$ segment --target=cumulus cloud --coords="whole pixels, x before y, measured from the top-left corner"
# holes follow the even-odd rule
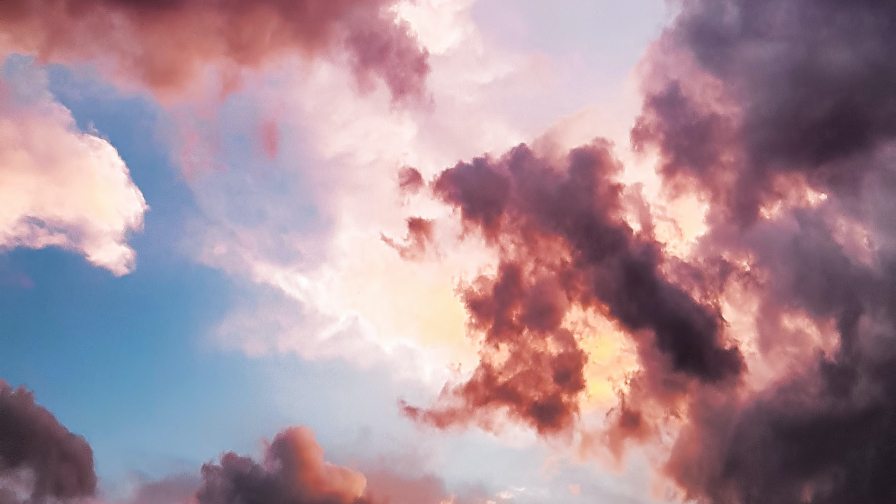
[[[665,196],[698,195],[707,208],[705,227],[685,254],[676,253],[653,232],[658,209],[628,197],[606,143],[569,151],[561,165],[523,145],[498,158],[483,156],[441,172],[430,186],[434,197],[453,209],[469,236],[478,235],[499,252],[499,268],[462,289],[470,328],[483,339],[479,366],[466,382],[448,385],[433,408],[406,407],[412,417],[443,428],[500,412],[545,434],[574,427],[583,397],[581,332],[570,332],[563,322],[572,305],[591,309],[615,322],[637,347],[639,366],[618,390],[621,400],[610,412],[600,437],[617,456],[627,442],[656,446],[657,468],[675,485],[673,498],[710,503],[885,503],[896,499],[896,484],[888,476],[896,467],[894,404],[896,354],[893,267],[896,262],[892,222],[896,136],[891,89],[896,85],[894,6],[886,2],[695,0],[682,2],[676,19],[649,51],[645,60],[644,105],[630,136],[635,150],[655,153]]]
[[[14,388],[0,379],[0,502],[14,504],[18,502],[39,503],[51,499],[65,499],[92,496],[96,489],[97,481],[93,463],[93,452],[85,439],[70,432],[46,409],[35,403],[33,393],[23,388]]]
[[[222,455],[220,462],[205,464],[202,469],[202,485],[196,493],[198,504],[263,503],[332,504],[361,504],[367,481],[362,474],[353,470],[327,463],[324,459],[324,452],[314,439],[313,433],[307,428],[297,427],[288,429],[277,435],[267,448],[264,463],[259,463],[231,452]]]
[[[421,258],[433,241],[434,237],[434,224],[432,220],[419,217],[412,217],[407,219],[407,234],[402,243],[384,235],[382,237],[383,241],[398,252],[401,257],[408,260]]]
[[[0,82],[0,248],[6,249],[18,247],[37,248],[56,246],[81,253],[93,264],[104,267],[118,276],[132,271],[135,263],[135,253],[127,244],[128,233],[142,229],[144,211],[148,208],[140,191],[132,181],[127,167],[113,146],[97,134],[80,132],[71,114],[47,92],[38,71]]]
[[[143,481],[122,502],[133,504],[432,504],[452,502],[485,504],[488,496],[482,489],[471,487],[456,495],[449,490],[443,480],[430,474],[404,474],[382,461],[363,464],[369,477],[360,471],[328,462],[311,429],[303,426],[285,428],[270,441],[265,441],[262,456],[258,459],[229,452],[222,453],[218,459],[204,464],[196,474],[184,473],[157,480]],[[70,432],[46,409],[36,404],[32,393],[23,387],[14,388],[0,379],[0,502],[7,504],[39,504],[47,502],[83,502],[92,503],[111,502],[97,495],[97,477],[94,471],[92,450],[85,439]]]
[[[195,494],[197,504],[437,504],[445,502],[483,503],[487,500],[484,492],[470,490],[457,497],[449,492],[442,480],[432,475],[406,476],[385,467],[370,468],[366,475],[356,470],[330,463],[325,460],[323,448],[316,442],[313,431],[306,427],[291,427],[280,432],[266,447],[263,459],[259,461],[230,452],[223,454],[218,462],[205,464],[201,471],[201,484]]]
[[[392,352],[395,348],[423,346],[441,357],[413,363],[402,354],[395,367],[425,367],[442,373],[447,363],[466,362],[475,352],[463,336],[463,310],[453,291],[457,260],[449,268],[420,256],[429,238],[454,233],[455,226],[426,225],[445,211],[414,195],[424,178],[411,168],[397,175],[399,166],[412,166],[427,174],[457,159],[498,146],[502,150],[524,138],[499,114],[500,100],[508,87],[518,94],[536,86],[532,62],[522,55],[483,51],[484,40],[473,22],[469,0],[427,0],[403,4],[400,11],[429,50],[433,72],[426,83],[437,111],[393,107],[386,92],[361,98],[351,87],[346,68],[324,61],[307,71],[285,66],[272,73],[272,78],[233,96],[220,116],[224,131],[239,130],[258,107],[258,117],[277,117],[281,138],[277,158],[270,165],[239,150],[242,135],[214,139],[232,150],[214,160],[227,170],[210,170],[192,184],[196,198],[213,225],[197,229],[196,235],[209,238],[199,245],[203,262],[256,283],[271,286],[289,296],[293,322],[278,330],[239,330],[247,348],[298,352],[307,357],[309,348],[328,347],[327,356],[343,356],[353,362],[369,360],[370,351],[358,356],[355,346],[328,338],[345,333],[345,323],[357,321],[368,342]],[[422,220],[414,221],[410,230],[401,200]],[[402,250],[406,256],[420,259],[410,271],[399,256]],[[316,310],[324,317],[307,316]],[[384,236],[400,250],[390,248]]]
[[[396,327],[425,313],[419,289],[404,289],[393,255],[417,261],[434,245],[451,260],[443,232],[451,223],[430,206],[406,203],[426,192],[454,212],[465,243],[481,241],[488,251],[483,274],[462,280],[459,290],[471,335],[482,339],[480,359],[467,379],[449,384],[433,407],[407,406],[409,416],[441,427],[490,422],[503,415],[548,435],[575,429],[588,392],[587,369],[592,350],[583,342],[585,330],[568,322],[581,311],[608,321],[635,350],[638,366],[616,390],[621,396],[601,437],[618,455],[627,443],[665,443],[660,468],[687,498],[709,502],[889,502],[895,487],[883,476],[892,470],[893,326],[893,112],[893,8],[885,2],[689,0],[647,56],[644,108],[631,133],[635,150],[656,154],[663,188],[671,198],[696,195],[708,211],[688,249],[675,251],[658,230],[662,212],[622,182],[624,171],[605,141],[548,156],[532,143],[495,156],[520,139],[519,129],[493,115],[485,88],[514,73],[488,63],[470,70],[476,49],[453,52],[459,39],[447,29],[433,75],[436,112],[432,117],[392,113],[388,103],[360,103],[338,86],[340,70],[328,67],[304,80],[283,108],[295,111],[292,127],[309,133],[316,168],[308,183],[331,227],[320,231],[312,260],[286,256],[283,243],[247,223],[239,240],[220,240],[204,250],[232,268],[338,320],[375,320],[374,339],[433,332],[444,320],[403,331]],[[282,326],[268,331],[239,331],[264,340],[257,347],[305,348],[309,333],[301,320],[273,321]],[[383,188],[398,166],[411,166],[399,173],[400,196]],[[287,157],[288,143],[269,140],[267,153]],[[457,280],[450,268],[435,275],[440,282]],[[443,111],[449,108],[477,118],[475,123]],[[360,37],[345,42],[376,48]],[[233,192],[244,199],[246,183]],[[350,345],[329,341],[349,353]]]
[[[249,2],[211,1],[192,1],[34,0],[14,0],[0,5],[0,47],[37,55],[43,61],[67,62],[85,60],[111,64],[112,69],[125,80],[136,80],[163,94],[183,90],[209,66],[222,71],[224,88],[238,86],[239,69],[257,68],[287,56],[316,56],[329,54],[338,47],[348,54],[348,61],[363,86],[374,76],[384,80],[396,100],[422,97],[429,68],[426,51],[420,46],[406,24],[397,20],[391,0],[269,0]]]
[[[484,491],[474,488],[467,489],[459,495],[452,494],[441,479],[432,475],[407,476],[375,463],[363,473],[326,462],[311,430],[305,427],[293,427],[280,432],[268,446],[264,458],[258,461],[229,452],[222,455],[219,460],[204,465],[199,478],[188,475],[174,476],[141,484],[127,501],[130,504],[216,504],[237,502],[242,504],[307,503],[408,504],[439,504],[447,502],[486,504],[488,495]]]
[[[896,484],[881,476],[896,467],[892,445],[896,430],[892,413],[896,376],[889,370],[895,357],[892,336],[896,316],[892,303],[893,226],[880,217],[892,210],[895,116],[890,90],[896,84],[895,39],[890,26],[896,10],[887,2],[830,2],[703,0],[684,3],[681,13],[651,53],[644,112],[632,134],[636,144],[660,153],[660,170],[670,187],[686,185],[705,194],[710,203],[709,230],[700,242],[699,258],[726,264],[728,285],[738,285],[744,299],[755,299],[753,335],[741,335],[745,345],[753,346],[755,378],[736,395],[693,394],[687,407],[691,416],[674,446],[665,470],[679,483],[687,497],[718,502],[888,502],[896,496]],[[757,376],[783,353],[785,363],[766,377]],[[857,242],[849,230],[864,236]],[[791,327],[795,318],[803,327]]]
[[[437,112],[456,105],[477,119],[474,124],[447,113],[424,119],[412,112],[393,115],[388,103],[358,104],[324,71],[311,76],[289,104],[313,137],[318,168],[311,183],[334,227],[320,230],[312,261],[291,256],[283,227],[270,235],[246,225],[202,251],[227,266],[337,320],[373,320],[382,334],[418,334],[446,326],[445,318],[421,317],[429,300],[445,302],[444,290],[426,299],[420,284],[457,278],[449,273],[401,277],[391,256],[418,261],[434,246],[446,252],[443,228],[457,223],[461,243],[480,242],[495,266],[459,284],[469,334],[482,343],[478,361],[468,377],[448,384],[432,407],[404,406],[409,417],[443,428],[474,423],[490,428],[504,416],[549,436],[576,430],[588,392],[586,329],[569,322],[583,312],[613,326],[634,348],[638,365],[616,391],[620,397],[599,437],[618,456],[630,442],[661,446],[658,466],[685,500],[730,504],[807,502],[877,504],[896,501],[896,389],[894,212],[896,149],[894,4],[881,1],[687,0],[645,59],[644,107],[630,134],[634,149],[658,155],[658,173],[667,197],[697,196],[707,210],[701,229],[685,252],[675,251],[656,226],[663,213],[622,181],[624,169],[606,140],[548,155],[525,143],[500,155],[475,155],[519,140],[516,128],[483,113],[484,84],[500,80],[501,65],[468,70],[469,54],[451,55],[454,34],[444,29],[442,61],[457,60],[434,73]],[[50,36],[42,20],[21,7],[41,3],[10,3],[7,41],[52,58],[93,57],[98,42],[85,28],[115,18],[109,39],[136,34],[111,55],[118,68],[137,68],[141,79],[158,90],[180,86],[207,63],[258,66],[288,47],[312,52],[342,44],[362,83],[372,75],[385,80],[394,96],[414,95],[427,58],[382,2],[336,2],[304,19],[322,32],[291,31],[286,3],[258,2],[242,7],[209,3],[120,4],[63,2],[62,30]],[[277,435],[260,461],[230,453],[204,467],[200,504],[232,502],[362,503],[373,497],[360,472],[327,464],[309,432],[294,428]],[[274,329],[238,331],[262,336],[257,348],[315,349],[288,302],[285,316],[268,318]],[[403,208],[379,183],[410,163],[397,176],[403,202],[424,192],[455,214],[453,220],[423,204]],[[285,153],[279,131],[265,124],[261,144],[272,159]],[[242,40],[243,20],[265,22],[272,38]],[[374,352],[329,338],[324,355]],[[197,28],[155,46],[182,15]],[[420,501],[435,500],[442,490],[432,481],[419,483]],[[64,245],[91,255],[79,227],[78,236],[63,234]],[[49,243],[20,232],[19,244],[43,246]],[[397,326],[415,318],[427,322],[403,331]],[[61,46],[55,36],[87,42]],[[238,180],[236,194],[243,199],[248,184]],[[328,269],[331,253],[345,261]],[[167,43],[189,49],[174,56]],[[396,216],[399,207],[419,217]]]
[[[698,299],[665,277],[662,247],[648,231],[636,233],[625,219],[624,187],[615,180],[621,169],[603,141],[571,151],[562,166],[556,166],[523,144],[496,160],[486,157],[459,164],[439,174],[432,185],[434,195],[455,209],[469,232],[481,234],[499,252],[500,262],[495,276],[483,276],[461,291],[473,333],[484,335],[480,364],[467,383],[444,390],[441,405],[430,411],[406,406],[409,416],[440,426],[467,421],[481,410],[500,409],[548,434],[571,426],[579,410],[579,402],[586,387],[585,368],[588,358],[579,340],[564,324],[573,309],[603,311],[633,334],[650,333],[641,344],[658,352],[641,351],[641,363],[650,373],[680,377],[710,384],[736,380],[743,369],[742,356],[723,338],[721,317],[710,299]]]
[[[636,142],[660,147],[663,173],[671,178],[690,178],[712,192],[741,221],[753,220],[764,201],[778,198],[776,183],[786,174],[804,175],[808,184],[822,190],[848,191],[876,163],[860,162],[847,168],[842,165],[890,142],[896,130],[893,105],[889,97],[896,75],[890,56],[896,44],[890,23],[894,13],[892,4],[867,2],[847,5],[832,0],[807,4],[785,0],[752,3],[720,0],[686,2],[680,16],[649,53],[648,62],[654,69],[648,83],[644,112],[633,134]]]

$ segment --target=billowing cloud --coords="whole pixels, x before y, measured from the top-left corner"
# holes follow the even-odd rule
[[[397,20],[392,0],[270,0],[246,2],[192,0],[154,1],[76,0],[14,0],[0,5],[0,47],[36,55],[43,61],[67,62],[85,60],[111,65],[113,71],[126,80],[135,80],[163,94],[180,91],[201,76],[208,67],[220,70],[225,88],[238,86],[239,69],[260,67],[285,56],[314,56],[330,54],[337,48],[343,49],[357,78],[366,87],[373,76],[384,80],[396,100],[422,97],[429,68],[426,51],[419,45],[406,24]]]
[[[896,110],[890,91],[896,81],[896,68],[891,61],[896,41],[891,25],[896,7],[886,2],[845,3],[833,1],[805,3],[788,0],[749,2],[734,0],[686,1],[675,23],[655,45],[649,57],[654,68],[645,103],[644,113],[633,133],[636,142],[661,147],[663,173],[670,178],[688,178],[711,191],[741,222],[755,219],[762,203],[779,197],[778,184],[783,176],[799,174],[814,188],[842,192],[854,189],[864,173],[878,165],[866,157],[890,142],[896,132]]]
[[[710,384],[736,381],[744,367],[742,357],[722,336],[723,322],[711,299],[697,299],[667,278],[662,269],[675,266],[664,260],[662,247],[652,235],[647,221],[637,233],[625,218],[624,187],[615,180],[621,168],[603,141],[571,151],[559,166],[521,145],[498,159],[482,157],[441,172],[432,185],[434,195],[457,210],[468,232],[479,234],[499,252],[500,263],[494,276],[484,275],[463,289],[462,294],[474,334],[483,334],[480,365],[466,383],[444,390],[441,405],[429,411],[406,406],[408,415],[442,427],[467,421],[480,411],[500,409],[546,433],[571,427],[586,387],[584,372],[588,358],[579,340],[564,324],[573,309],[601,311],[639,338],[642,365],[660,376],[674,375]]]
[[[263,461],[258,461],[230,452],[223,454],[217,463],[207,463],[202,468],[202,482],[195,495],[197,504],[437,504],[445,502],[460,502],[481,503],[486,501],[484,493],[470,490],[458,497],[451,494],[441,479],[431,475],[409,477],[383,467],[370,469],[367,476],[358,471],[326,462],[323,450],[315,440],[313,432],[306,427],[293,427],[280,432],[266,447]]]
[[[402,243],[400,243],[394,239],[383,235],[382,238],[385,243],[398,251],[401,257],[409,260],[421,258],[434,239],[434,224],[432,220],[419,217],[412,217],[407,219],[407,234]]]
[[[204,464],[197,473],[183,473],[161,479],[140,482],[122,501],[109,501],[97,495],[97,477],[94,471],[93,452],[85,439],[70,432],[46,409],[36,404],[32,393],[23,387],[13,388],[0,379],[0,501],[4,504],[38,504],[46,502],[85,502],[89,503],[124,502],[131,504],[434,504],[449,502],[485,504],[489,496],[482,488],[470,486],[453,495],[442,479],[427,473],[404,474],[384,461],[364,463],[365,472],[327,462],[312,430],[302,426],[286,428],[264,445],[263,455],[258,460],[231,452],[222,453],[218,460]]]
[[[638,347],[639,369],[630,375],[601,437],[617,456],[625,442],[660,444],[659,468],[675,485],[680,499],[719,503],[885,503],[896,499],[896,484],[888,476],[896,467],[896,372],[893,233],[894,151],[896,144],[894,5],[884,2],[695,0],[683,2],[677,18],[647,54],[644,108],[631,133],[635,150],[657,152],[663,189],[670,199],[697,194],[707,206],[706,228],[684,255],[674,253],[654,235],[655,208],[623,196],[632,189],[617,182],[620,170],[603,142],[571,151],[561,165],[522,146],[499,158],[481,157],[442,172],[431,186],[434,196],[455,210],[469,235],[481,236],[501,254],[498,269],[462,289],[470,328],[483,339],[479,366],[465,383],[446,387],[434,409],[405,408],[412,417],[444,428],[499,411],[546,434],[575,424],[584,389],[582,334],[570,332],[563,323],[573,307],[594,310],[615,322]]]
[[[638,365],[615,390],[621,398],[600,437],[617,456],[627,443],[664,443],[660,468],[687,498],[705,502],[889,502],[895,496],[892,482],[894,425],[893,268],[894,123],[893,7],[884,2],[689,0],[647,56],[644,108],[631,133],[635,150],[656,154],[665,198],[696,197],[707,210],[694,240],[676,251],[659,229],[664,211],[624,181],[626,172],[604,140],[572,150],[544,152],[536,142],[439,170],[486,150],[503,151],[521,136],[514,126],[482,113],[489,97],[482,88],[514,72],[490,64],[469,72],[471,56],[451,51],[452,37],[445,36],[443,61],[456,60],[434,74],[435,115],[393,110],[387,102],[361,104],[337,85],[344,70],[323,65],[286,100],[283,124],[263,123],[259,140],[270,159],[286,161],[295,145],[284,140],[290,127],[310,133],[309,198],[329,220],[299,256],[300,238],[314,233],[277,225],[267,234],[252,216],[230,239],[209,240],[208,263],[228,266],[335,320],[369,322],[370,342],[414,337],[435,347],[437,329],[459,328],[456,317],[430,316],[430,306],[450,307],[450,285],[427,297],[420,287],[457,278],[469,335],[482,344],[477,365],[460,382],[448,384],[433,407],[405,406],[410,417],[442,428],[473,423],[492,428],[504,416],[546,435],[576,431],[590,387],[588,367],[596,352],[576,317],[601,319],[631,345]],[[423,52],[385,3],[335,2],[321,12],[320,37],[289,32],[279,2],[221,8],[222,24],[239,28],[244,18],[269,23],[271,39],[251,39],[246,54],[233,50],[241,39],[210,24],[212,5],[182,1],[148,8],[141,4],[83,3],[85,12],[112,12],[122,28],[107,32],[138,34],[110,55],[118,69],[138,68],[140,79],[157,89],[178,88],[207,65],[258,66],[290,48],[317,54],[342,46],[363,86],[371,76],[385,79],[395,97],[415,95]],[[277,437],[262,462],[231,454],[208,466],[204,488],[209,503],[245,500],[358,503],[367,498],[355,472],[328,467],[307,438],[290,430]],[[327,340],[326,355],[375,353],[309,327],[288,302],[282,317],[264,317],[273,330],[241,329],[235,339],[257,338],[259,352],[278,347],[312,354],[317,333]],[[466,243],[485,244],[484,267],[472,279],[421,260],[445,253],[452,223]],[[176,13],[194,21],[205,46],[183,34],[170,40],[188,49],[170,61],[165,44],[152,45]],[[253,214],[243,173],[231,171],[236,196],[217,205],[242,217]],[[68,54],[48,41],[47,58],[94,57],[89,43]],[[276,200],[271,222],[295,224],[297,212]],[[35,30],[9,31],[12,42],[22,45]],[[417,262],[401,277],[393,255]],[[397,181],[401,195],[382,184],[403,164]],[[425,188],[442,207],[419,203]],[[461,106],[474,121],[443,111]],[[299,473],[300,489],[281,472]],[[353,23],[374,18],[373,29]]]
[[[226,452],[218,462],[204,465],[201,479],[188,475],[174,476],[141,484],[127,501],[130,504],[196,504],[230,502],[248,503],[286,503],[293,504],[309,502],[338,503],[346,500],[361,504],[439,504],[448,502],[485,504],[488,500],[485,492],[477,488],[466,489],[460,496],[451,494],[441,479],[432,475],[406,476],[376,464],[364,473],[327,463],[322,458],[323,453],[310,430],[304,427],[294,427],[280,432],[270,446],[264,463]],[[280,444],[277,455],[273,455],[274,443]],[[358,495],[359,488],[363,490],[363,495]]]
[[[225,453],[218,464],[209,463],[202,467],[202,485],[197,492],[198,504],[253,504],[272,503],[319,504],[344,504],[361,503],[367,481],[362,474],[350,469],[325,462],[323,450],[314,439],[313,433],[308,428],[298,427],[285,430],[276,436],[267,449],[264,462],[259,463],[231,452]]]
[[[106,268],[118,276],[127,273],[134,268],[135,254],[126,242],[128,233],[141,229],[147,205],[140,191],[132,181],[127,167],[112,144],[95,134],[80,132],[71,114],[46,91],[40,74],[34,75],[21,75],[7,82],[0,81],[0,250],[18,247],[37,248],[56,246],[82,253],[91,263]]]
[[[567,152],[539,150],[537,143],[447,166],[518,139],[517,129],[485,115],[481,82],[498,82],[501,66],[485,65],[479,75],[445,43],[444,85],[434,87],[436,118],[352,100],[326,70],[312,76],[287,103],[314,143],[312,194],[332,223],[298,259],[298,236],[312,233],[283,226],[257,240],[252,220],[203,252],[266,285],[336,320],[371,321],[371,335],[401,338],[432,334],[457,320],[425,312],[431,305],[450,306],[445,287],[428,297],[420,286],[458,277],[442,269],[429,278],[420,263],[434,247],[447,256],[443,232],[455,223],[463,243],[480,242],[488,253],[481,274],[459,282],[469,335],[482,344],[477,365],[460,382],[448,384],[433,407],[404,406],[407,416],[441,428],[477,424],[491,429],[505,417],[545,434],[591,435],[579,421],[589,389],[588,365],[594,351],[577,319],[601,319],[632,346],[638,365],[615,390],[621,398],[599,436],[618,457],[628,443],[658,444],[658,468],[676,485],[680,499],[727,504],[767,503],[874,504],[896,501],[896,375],[894,253],[896,90],[896,7],[885,1],[685,0],[671,25],[646,55],[643,110],[631,133],[634,150],[656,154],[664,198],[695,197],[706,211],[694,240],[676,251],[657,227],[665,211],[624,180],[625,170],[603,140]],[[26,9],[41,2],[4,4],[6,43],[54,59],[111,57],[113,66],[159,90],[180,88],[207,66],[261,66],[292,49],[316,55],[342,47],[363,87],[372,76],[384,79],[395,98],[418,95],[429,60],[386,2],[214,2],[113,3],[67,2],[43,17]],[[372,481],[356,471],[328,464],[307,429],[289,429],[274,438],[261,461],[230,453],[204,467],[199,503],[346,503],[376,502]],[[313,337],[288,305],[283,317],[263,317],[275,330],[241,330],[239,336],[277,334],[276,347],[314,353]],[[435,503],[443,490],[435,479],[404,485],[383,477],[384,485],[411,489],[403,498]],[[260,137],[265,153],[275,160],[290,154],[279,124],[264,123]],[[325,355],[372,354],[371,347],[328,337]],[[62,245],[84,252],[92,261],[113,268],[81,241],[89,232],[61,235]],[[235,176],[236,196],[219,207],[242,215],[249,185]],[[454,213],[454,220],[425,204],[408,205],[423,190]],[[277,201],[275,222],[294,222],[298,213]],[[21,232],[11,243],[37,247],[52,243]],[[396,167],[411,164],[398,175],[399,196],[384,187]],[[121,246],[128,224],[99,236]],[[418,261],[401,278],[393,256]],[[46,231],[44,213],[17,211]],[[265,26],[266,38],[245,27]],[[98,46],[115,41],[112,53]]]
[[[97,483],[93,462],[93,452],[85,439],[72,433],[58,421],[52,413],[35,403],[33,393],[23,388],[14,388],[0,379],[0,502],[12,504],[18,502],[40,503],[48,499],[65,499],[90,496],[95,492]]]
[[[430,186],[434,197],[454,209],[468,237],[480,237],[499,254],[497,269],[461,287],[472,335],[481,338],[480,363],[464,383],[447,385],[434,408],[404,407],[412,418],[444,428],[473,421],[490,428],[497,412],[546,434],[574,428],[584,398],[586,353],[581,334],[565,323],[574,311],[594,311],[619,326],[637,348],[639,367],[619,390],[621,401],[610,413],[601,438],[617,456],[626,442],[662,445],[658,466],[687,501],[724,503],[884,503],[896,499],[896,484],[886,476],[896,468],[896,403],[894,283],[893,170],[896,133],[892,91],[896,85],[894,6],[885,2],[695,0],[683,3],[676,19],[647,54],[644,108],[631,133],[635,150],[655,152],[666,198],[697,194],[707,206],[704,231],[684,254],[672,251],[654,231],[660,210],[639,199],[635,187],[621,184],[621,169],[602,140],[562,156],[538,154],[524,144],[498,158],[483,156],[440,173]]]
[[[413,194],[418,192],[424,185],[424,180],[422,174],[416,169],[412,167],[404,167],[399,171],[398,178],[399,189],[403,192]]]
[[[410,359],[401,350],[394,359],[395,368],[424,367],[432,373],[447,374],[447,363],[469,362],[476,350],[464,339],[462,306],[453,293],[458,261],[446,260],[450,267],[419,256],[415,238],[425,240],[426,234],[409,232],[406,211],[430,221],[446,211],[413,193],[433,171],[457,160],[493,148],[503,150],[526,138],[498,114],[502,98],[512,93],[531,95],[539,82],[534,62],[520,54],[482,48],[486,43],[472,19],[470,0],[425,0],[402,3],[401,16],[409,20],[430,52],[433,71],[426,85],[438,110],[394,107],[385,93],[364,97],[352,90],[346,68],[322,61],[309,72],[284,67],[274,85],[249,92],[249,87],[233,96],[262,108],[261,118],[278,117],[281,138],[275,167],[259,162],[263,157],[241,153],[242,135],[222,138],[233,157],[215,159],[226,168],[196,179],[193,189],[204,212],[214,220],[215,229],[197,228],[196,236],[210,236],[202,245],[202,262],[258,283],[275,287],[292,299],[283,311],[304,316],[280,325],[283,330],[248,330],[244,324],[227,339],[254,354],[264,351],[296,352],[307,358],[321,358],[322,354],[309,349],[327,346],[326,356],[366,362],[377,352],[356,351],[376,344],[392,355],[394,350],[422,346],[434,356]],[[231,99],[226,123],[242,125],[252,116]],[[383,235],[416,259],[412,270],[383,240]],[[332,337],[345,334],[349,323],[353,332],[363,333],[363,346]],[[432,237],[453,233],[456,226],[432,224]],[[404,176],[396,181],[396,167],[413,166]],[[271,318],[257,316],[261,326],[269,326]],[[400,195],[395,186],[405,184]]]
[[[638,147],[656,149],[662,161],[660,169],[670,187],[686,186],[705,194],[710,202],[708,233],[702,238],[697,256],[727,263],[729,290],[740,289],[742,299],[755,299],[752,333],[738,336],[754,348],[753,377],[738,395],[695,394],[688,405],[689,419],[675,443],[666,470],[691,498],[716,502],[883,503],[896,498],[896,484],[882,476],[896,468],[895,440],[896,376],[892,371],[896,350],[892,337],[896,321],[892,299],[893,227],[888,216],[893,209],[893,149],[896,144],[896,111],[890,90],[896,85],[896,38],[892,29],[896,6],[886,2],[832,2],[705,0],[683,3],[683,10],[650,55],[651,75],[643,114],[632,134]]]

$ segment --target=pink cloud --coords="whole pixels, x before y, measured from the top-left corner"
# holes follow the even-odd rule
[[[97,135],[79,131],[70,112],[42,89],[41,76],[33,76],[17,83],[0,83],[0,248],[39,248],[55,246],[82,253],[91,263],[105,268],[119,276],[134,269],[135,253],[126,243],[127,235],[142,228],[144,211],[148,208],[140,191],[130,178],[128,168],[110,143]],[[31,96],[21,96],[25,88]]]
[[[391,0],[268,0],[248,2],[183,0],[166,1],[60,0],[12,0],[0,4],[0,47],[35,54],[43,61],[67,62],[87,60],[110,64],[118,77],[144,84],[163,95],[180,92],[198,78],[207,66],[222,72],[224,88],[238,87],[238,68],[259,68],[286,56],[329,56],[337,49],[347,52],[350,64],[361,83],[373,75],[385,81],[396,101],[422,97],[425,78],[429,71],[426,51],[419,46],[407,25],[397,20],[390,9],[395,2]]]

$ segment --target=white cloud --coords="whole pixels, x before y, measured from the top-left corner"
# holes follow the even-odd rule
[[[46,87],[43,73],[30,67],[7,81],[0,81],[0,249],[23,247],[36,249],[54,246],[81,253],[93,264],[107,269],[116,275],[126,274],[134,268],[135,254],[126,241],[128,232],[141,229],[147,206],[142,194],[130,178],[128,169],[116,150],[108,141],[95,134],[80,132],[70,111],[55,100]]]

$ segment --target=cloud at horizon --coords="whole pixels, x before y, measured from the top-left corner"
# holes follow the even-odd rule
[[[327,462],[312,430],[303,426],[286,428],[264,445],[264,452],[258,461],[232,452],[222,452],[217,462],[209,461],[195,471],[141,483],[127,502],[135,504],[168,503],[224,504],[231,503],[351,504],[382,503],[409,504],[415,503],[436,504],[447,500],[466,503],[485,502],[487,496],[469,492],[465,497],[450,494],[441,480],[434,476],[407,477],[387,467],[376,468],[369,479],[361,472]],[[84,438],[70,432],[47,410],[35,402],[33,394],[23,387],[14,389],[5,382],[0,382],[0,424],[3,436],[0,440],[0,479],[3,483],[0,499],[6,504],[27,504],[78,499],[96,503],[107,502],[97,491],[97,478],[93,465],[93,452]]]

